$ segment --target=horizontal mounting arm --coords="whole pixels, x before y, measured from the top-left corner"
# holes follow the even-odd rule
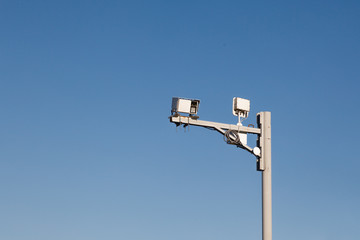
[[[198,126],[203,127],[217,131],[223,135],[225,135],[226,131],[229,130],[235,130],[235,131],[243,133],[260,134],[261,130],[257,128],[253,128],[235,125],[219,123],[194,119],[190,117],[186,117],[178,115],[176,116],[170,116],[170,122],[177,124],[180,124]],[[242,148],[255,155],[252,148],[245,144],[240,144],[242,145],[236,145],[241,148]]]
[[[170,122],[177,124],[184,124],[198,126],[208,128],[221,132],[219,129],[225,130],[233,130],[238,131],[243,133],[258,134],[258,136],[261,132],[261,130],[257,128],[254,128],[242,126],[221,123],[206,121],[194,119],[190,117],[188,117],[178,115],[178,116],[169,116]]]

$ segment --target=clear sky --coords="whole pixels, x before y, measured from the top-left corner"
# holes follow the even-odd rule
[[[273,240],[319,240],[360,239],[360,175],[359,141],[360,67],[360,1],[198,1],[64,1],[0,1],[0,107],[1,111],[0,192],[0,240],[97,240],[101,239],[142,240],[210,240],[261,239],[261,173],[256,171],[255,158],[246,152],[224,143],[221,134],[192,126],[186,133],[169,122],[171,98],[175,96],[200,99],[199,119],[235,124],[236,120],[231,111],[232,97],[251,99],[251,112],[244,124],[255,124],[256,112],[272,111],[273,177]],[[255,137],[249,137],[249,146],[255,146]]]

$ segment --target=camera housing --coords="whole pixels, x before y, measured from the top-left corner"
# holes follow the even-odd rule
[[[185,113],[191,115],[196,115],[198,112],[200,100],[196,99],[190,99],[175,97],[173,97],[172,100],[172,107],[171,112],[172,114],[177,113]]]

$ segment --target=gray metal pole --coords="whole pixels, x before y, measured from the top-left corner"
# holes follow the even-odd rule
[[[272,195],[271,172],[271,112],[260,112],[260,118],[261,136],[263,145],[261,151],[262,151],[261,156],[263,161],[262,182],[262,216],[263,228],[262,226],[263,233],[262,240],[272,240]]]
[[[209,128],[217,131],[225,135],[225,130],[235,130],[246,133],[258,134],[258,140],[257,145],[261,150],[260,156],[256,155],[251,148],[245,145],[241,147],[251,152],[258,157],[257,162],[257,170],[262,172],[262,240],[272,240],[272,200],[271,167],[271,112],[261,112],[257,114],[258,128],[252,128],[220,123],[199,120],[178,115],[170,116],[170,122],[181,124],[185,124],[199,126]]]

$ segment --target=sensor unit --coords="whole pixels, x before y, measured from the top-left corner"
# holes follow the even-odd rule
[[[247,118],[250,110],[250,102],[249,100],[237,97],[234,97],[233,100],[233,115],[238,116],[245,118]]]

